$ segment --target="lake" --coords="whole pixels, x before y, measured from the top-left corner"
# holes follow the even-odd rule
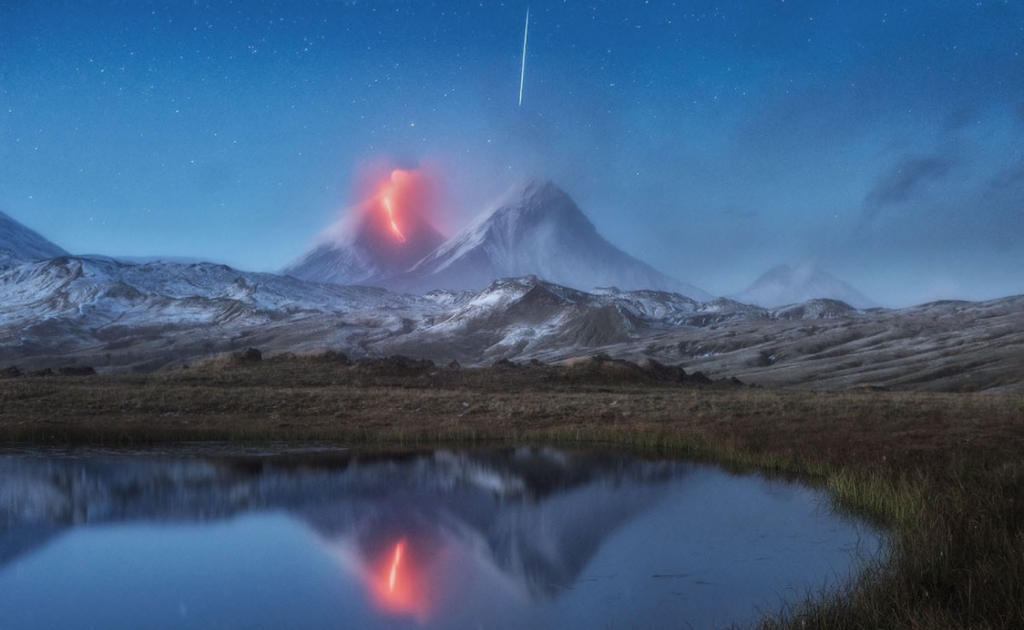
[[[30,449],[0,453],[0,630],[264,628],[706,628],[756,620],[761,613],[845,582],[884,550],[883,534],[832,507],[825,493],[802,484],[755,475],[737,475],[712,466],[681,461],[657,461],[610,453],[534,448],[383,453],[323,447],[249,449],[210,445],[141,451]]]

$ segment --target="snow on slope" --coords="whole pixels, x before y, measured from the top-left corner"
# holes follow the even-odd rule
[[[374,263],[367,253],[348,244],[323,243],[315,246],[287,266],[282,272],[286,275],[315,282],[339,284],[363,284],[383,273],[383,268]]]
[[[868,308],[874,305],[871,300],[849,285],[812,265],[801,265],[794,268],[784,265],[772,269],[760,276],[748,289],[731,297],[740,302],[771,308],[800,303],[817,298],[824,298],[842,301],[856,308]]]
[[[36,232],[26,227],[0,211],[0,267],[26,261],[37,260],[68,255],[65,251]]]
[[[857,313],[857,309],[842,301],[831,299],[813,299],[802,303],[789,305],[785,307],[774,309],[771,313],[774,319],[824,319],[848,317]]]
[[[534,276],[496,280],[482,291],[434,291],[421,297],[374,288],[316,284],[278,275],[242,272],[223,265],[159,263],[128,264],[110,259],[62,257],[0,271],[0,356],[14,360],[36,356],[100,352],[106,365],[119,365],[111,349],[134,347],[128,360],[147,364],[190,359],[211,346],[232,348],[231,339],[262,339],[284,350],[336,347],[355,355],[395,354],[486,363],[500,358],[579,353],[611,345],[631,344],[682,328],[708,326],[728,321],[841,317],[857,314],[843,303],[824,300],[775,312],[722,299],[701,304],[680,294],[648,290],[626,291],[606,288],[590,293],[543,281]]]
[[[129,264],[108,259],[61,257],[48,260],[28,263],[0,272],[0,326],[62,318],[97,327],[116,322],[123,326],[132,321],[139,326],[199,324],[237,320],[252,323],[311,313],[342,313],[353,310],[412,308],[430,303],[414,297],[394,294],[382,289],[313,284],[273,274],[242,272],[223,265],[206,263],[192,264],[161,263]]]
[[[273,275],[245,273],[221,265],[125,264],[110,260],[64,257],[0,270],[0,364],[30,369],[76,364],[106,369],[153,370],[251,346],[273,353],[333,348],[355,357],[400,354],[446,362],[454,357],[465,365],[486,364],[502,358],[554,361],[601,352],[635,360],[647,357],[716,375],[735,375],[753,382],[847,386],[859,382],[951,389],[1021,388],[1019,342],[1024,296],[983,303],[938,303],[900,310],[858,310],[838,300],[820,299],[770,310],[722,298],[699,304],[681,295],[662,292],[604,290],[588,293],[527,277],[498,280],[479,292],[436,291],[422,297],[395,294],[383,289],[319,285]]]
[[[527,356],[555,348],[565,351],[577,351],[614,343],[625,343],[684,324],[686,317],[694,312],[699,304],[681,295],[651,291],[626,292],[610,289],[589,293],[543,281],[535,276],[498,279],[482,291],[462,293],[434,292],[430,294],[444,303],[446,308],[406,335],[389,341],[388,351],[435,356],[477,354],[483,362],[512,357]]]
[[[533,182],[514,191],[492,210],[451,238],[407,272],[387,281],[384,285],[400,290],[421,292],[433,289],[463,290],[484,288],[496,278],[534,275],[552,283],[586,290],[611,285],[623,290],[646,289],[676,292],[697,300],[711,299],[710,295],[695,287],[672,278],[618,249],[598,233],[594,226],[566,193],[550,182]]]

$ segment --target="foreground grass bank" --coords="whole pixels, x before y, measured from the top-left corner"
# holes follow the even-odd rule
[[[792,607],[779,618],[765,620],[765,627],[826,628],[1024,628],[1024,397],[883,392],[813,392],[760,390],[741,387],[688,386],[636,379],[614,370],[565,370],[536,367],[474,371],[386,365],[357,368],[329,360],[304,359],[231,366],[213,366],[149,376],[18,378],[0,381],[0,439],[6,442],[125,444],[190,440],[338,440],[355,444],[419,444],[492,441],[603,445],[715,461],[730,466],[803,476],[830,489],[841,504],[891,528],[894,546],[891,565],[866,577],[843,597],[827,597]]]

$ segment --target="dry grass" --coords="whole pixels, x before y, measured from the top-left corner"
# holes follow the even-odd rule
[[[800,475],[828,488],[841,504],[887,525],[894,532],[891,564],[867,575],[844,594],[807,600],[764,622],[765,627],[830,628],[1023,628],[1024,616],[1024,396],[853,391],[832,393],[684,386],[634,379],[623,384],[622,374],[543,368],[468,370],[354,368],[335,361],[307,357],[232,366],[208,366],[158,375],[12,379],[0,381],[0,438],[7,441],[129,443],[184,440],[338,440],[364,444],[504,441],[601,444]]]

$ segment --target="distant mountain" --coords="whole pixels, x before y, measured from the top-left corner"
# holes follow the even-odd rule
[[[873,302],[860,292],[849,285],[812,265],[803,265],[793,268],[783,265],[774,268],[765,273],[743,292],[729,297],[736,301],[771,308],[800,303],[816,299],[825,299],[838,300],[856,308],[868,308],[874,306]]]
[[[712,296],[701,289],[668,276],[617,248],[598,233],[595,227],[568,195],[551,182],[535,181],[511,193],[491,211],[452,237],[407,272],[387,280],[384,284],[392,289],[420,292],[435,289],[459,290],[484,288],[498,278],[534,275],[546,281],[583,290],[612,286],[622,290],[646,289],[676,292],[699,301],[711,300]]]
[[[9,264],[13,262],[20,262],[45,259],[68,255],[68,253],[36,232],[16,221],[0,211],[0,265]]]

